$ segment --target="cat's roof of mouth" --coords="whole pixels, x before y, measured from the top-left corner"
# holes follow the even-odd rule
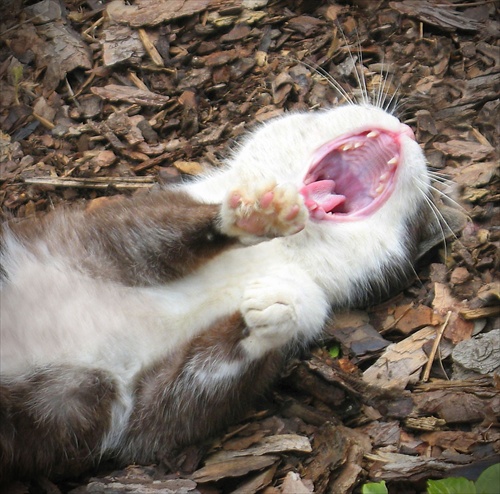
[[[309,169],[304,179],[304,186],[301,191],[312,217],[318,220],[348,221],[365,218],[380,208],[387,200],[393,192],[401,154],[401,136],[407,136],[414,139],[413,131],[406,125],[402,124],[397,132],[385,130],[381,128],[361,128],[352,133],[345,134],[321,146],[313,155]]]

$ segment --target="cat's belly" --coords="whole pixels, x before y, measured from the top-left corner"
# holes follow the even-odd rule
[[[82,364],[131,377],[144,366],[172,350],[178,341],[176,327],[180,314],[174,310],[171,315],[149,295],[138,288],[125,287],[116,283],[92,279],[66,266],[32,261],[20,267],[3,287],[1,292],[2,312],[0,355],[1,374],[6,375],[24,373],[35,367],[56,364]],[[168,290],[164,290],[162,306],[179,307],[179,296],[169,301]]]
[[[23,374],[35,368],[50,365],[78,364],[105,370],[120,376],[124,383],[130,382],[140,370],[175,351],[184,343],[216,321],[239,310],[244,290],[248,283],[276,268],[276,254],[268,243],[228,252],[198,271],[180,280],[153,287],[126,287],[118,283],[92,278],[70,267],[62,260],[46,260],[26,259],[10,273],[0,292],[2,308],[0,331],[0,369],[3,376]]]

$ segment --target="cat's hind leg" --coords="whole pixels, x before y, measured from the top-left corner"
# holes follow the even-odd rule
[[[0,383],[0,483],[13,478],[27,478],[40,475],[56,476],[61,475],[67,476],[80,474],[98,462],[100,458],[100,447],[102,439],[110,425],[112,404],[117,395],[115,381],[104,371],[73,366],[58,366],[36,370],[28,375],[9,380],[4,377]]]
[[[245,413],[264,392],[278,375],[284,355],[284,348],[291,342],[307,342],[321,330],[327,315],[327,305],[320,296],[313,307],[307,305],[313,301],[306,296],[302,299],[299,291],[289,285],[276,289],[277,281],[268,283],[262,278],[263,287],[253,283],[249,287],[241,311],[216,322],[182,347],[144,371],[138,378],[134,395],[135,401],[127,432],[122,438],[121,455],[124,460],[141,462],[160,461],[164,457],[170,464],[179,451],[187,446],[204,441],[231,423],[242,418]],[[315,296],[319,289],[308,285],[310,297]]]
[[[166,458],[168,463],[175,459],[176,453],[188,446],[205,441],[231,423],[242,418],[258,397],[262,395],[277,376],[282,360],[281,352],[270,352],[259,359],[249,359],[241,345],[247,334],[247,328],[241,314],[235,314],[217,322],[185,345],[144,371],[138,379],[134,393],[135,401],[127,433],[123,438],[121,456],[126,461],[149,462]]]

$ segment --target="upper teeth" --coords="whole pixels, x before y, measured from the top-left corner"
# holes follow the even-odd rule
[[[340,150],[342,151],[346,151],[351,150],[354,146],[354,144],[349,142],[350,143],[343,144],[345,145],[340,146]]]

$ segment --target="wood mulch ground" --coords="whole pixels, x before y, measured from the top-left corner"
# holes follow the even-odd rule
[[[193,446],[173,465],[131,466],[118,472],[103,468],[90,477],[57,483],[47,479],[11,485],[9,493],[110,492],[161,493],[341,493],[358,492],[363,482],[385,480],[394,494],[424,492],[426,479],[458,475],[474,478],[488,465],[499,461],[500,370],[498,153],[500,84],[498,4],[492,1],[421,1],[191,0],[146,0],[102,2],[97,0],[2,0],[0,24],[0,196],[2,220],[35,215],[60,204],[84,200],[101,201],[115,194],[134,194],[219,165],[238,139],[257,124],[287,111],[324,108],[344,101],[334,86],[338,84],[350,95],[361,96],[356,68],[360,63],[369,93],[382,85],[387,100],[414,130],[439,181],[435,185],[459,202],[470,219],[463,223],[463,216],[449,200],[440,207],[453,226],[466,225],[456,238],[443,226],[449,244],[426,245],[414,284],[381,305],[338,315],[322,343],[302,358],[292,361],[271,396],[244,421],[201,448]]]

